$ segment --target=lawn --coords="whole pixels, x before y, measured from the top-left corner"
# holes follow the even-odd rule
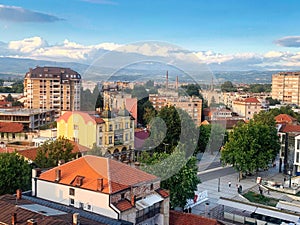
[[[251,202],[275,207],[278,201],[279,201],[278,199],[270,198],[264,195],[261,195],[252,191],[248,191],[250,192],[245,193],[243,196],[249,200]]]

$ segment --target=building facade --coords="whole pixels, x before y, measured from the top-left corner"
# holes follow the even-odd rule
[[[244,118],[247,120],[248,120],[252,119],[254,115],[259,113],[262,109],[261,107],[261,103],[258,99],[254,97],[249,97],[251,98],[242,99],[238,99],[233,101],[232,106],[232,111],[236,113],[240,116],[246,117]]]
[[[272,97],[273,99],[277,99],[283,102],[284,103],[294,104],[299,105],[300,103],[300,88],[299,90],[300,84],[300,72],[280,72],[278,73],[273,75],[272,78]]]
[[[160,180],[155,176],[147,173],[115,160],[96,156],[87,155],[49,170],[40,174],[36,168],[33,172],[32,187],[32,195],[39,198],[48,200],[65,205],[70,206],[106,216],[110,218],[125,220],[137,225],[149,224],[150,225],[169,225],[169,194],[160,188]]]
[[[34,69],[30,69],[26,74],[24,78],[24,94],[25,98],[24,105],[25,108],[34,109],[54,109],[58,112],[65,110],[80,110],[80,95],[81,79],[81,75],[75,71],[69,68],[49,67],[37,67]]]

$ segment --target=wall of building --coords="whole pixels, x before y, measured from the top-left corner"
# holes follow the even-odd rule
[[[118,215],[113,209],[109,207],[109,195],[102,193],[83,189],[73,186],[62,185],[57,183],[49,182],[41,180],[37,180],[37,188],[36,197],[37,197],[62,204],[66,205],[70,205],[70,199],[73,198],[74,200],[74,207],[79,208],[80,202],[83,203],[83,207],[85,210],[107,216],[111,218],[118,219]],[[69,194],[69,188],[74,188],[75,192],[74,197]],[[90,205],[92,209],[88,210],[88,205]]]

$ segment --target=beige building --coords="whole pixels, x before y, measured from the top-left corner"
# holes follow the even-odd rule
[[[300,72],[280,72],[278,73],[273,75],[272,78],[272,97],[273,99],[277,99],[285,103],[290,103],[300,105]]]
[[[49,67],[37,67],[34,69],[30,69],[26,74],[24,80],[24,94],[25,98],[24,105],[25,108],[42,109],[54,109],[58,112],[65,110],[80,110],[80,95],[81,79],[81,75],[75,71],[69,68]]]
[[[251,97],[252,98],[240,99],[234,100],[232,104],[232,111],[238,114],[241,116],[245,117],[246,120],[252,119],[254,115],[259,113],[261,110],[261,103],[257,98]]]
[[[162,96],[158,94],[150,94],[149,96],[149,100],[153,105],[153,107],[157,110],[159,110],[164,107],[168,105],[172,105],[185,111],[190,115],[196,125],[199,126],[201,125],[201,117],[202,103],[202,99],[201,99],[197,97],[186,97],[188,96],[182,97],[176,97]]]

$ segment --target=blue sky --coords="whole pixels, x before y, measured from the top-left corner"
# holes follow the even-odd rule
[[[225,55],[252,53],[264,55],[269,52],[286,52],[295,54],[299,51],[298,44],[300,32],[300,1],[296,0],[210,0],[188,0],[182,1],[158,0],[49,0],[8,0],[0,2],[0,41],[7,43],[39,36],[49,46],[61,45],[66,40],[85,46],[96,45],[102,43],[115,43],[121,45],[138,41],[156,40],[171,43],[193,51],[209,51]]]

